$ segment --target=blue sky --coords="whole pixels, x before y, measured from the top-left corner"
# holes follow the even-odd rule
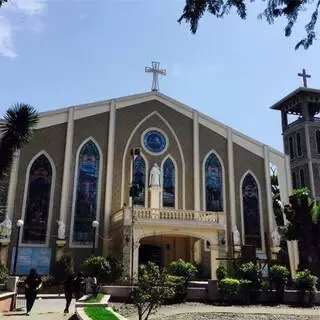
[[[150,91],[152,76],[144,73],[144,67],[150,64],[152,60],[160,61],[162,67],[167,69],[167,77],[160,77],[160,91],[216,119],[277,149],[282,150],[282,140],[279,113],[268,109],[272,104],[302,84],[302,80],[296,75],[305,67],[310,74],[309,87],[320,88],[319,57],[320,40],[308,50],[294,50],[294,46],[304,33],[304,25],[310,12],[306,12],[295,28],[291,38],[286,38],[283,31],[285,20],[270,26],[265,22],[257,19],[257,15],[263,8],[260,1],[250,6],[249,16],[246,21],[240,20],[234,12],[222,20],[207,16],[201,21],[198,33],[194,36],[190,33],[188,25],[176,23],[184,4],[184,0],[11,0],[11,5],[0,8],[0,107],[1,114],[11,105],[18,101],[32,104],[40,111]]]

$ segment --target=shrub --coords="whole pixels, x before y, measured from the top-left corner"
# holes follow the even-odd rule
[[[257,290],[260,288],[262,280],[262,276],[261,271],[253,262],[249,262],[241,265],[239,269],[241,279],[251,281],[252,287],[251,289],[256,290]]]
[[[167,274],[165,270],[160,270],[159,266],[149,261],[145,267],[139,269],[138,278],[138,282],[136,286],[131,293],[132,300],[138,311],[139,320],[147,320],[150,314],[151,314],[159,307],[163,304],[165,300],[169,298],[173,295],[173,291],[168,284],[168,278]]]
[[[83,265],[87,274],[91,276],[95,276],[99,282],[100,282],[106,279],[112,270],[108,261],[105,257],[101,256],[93,256],[84,261]]]
[[[0,283],[5,283],[5,282],[9,277],[9,272],[6,266],[0,263]]]
[[[290,273],[286,267],[284,266],[279,265],[275,265],[270,268],[270,278],[271,282],[275,285],[275,290],[283,292],[285,288],[285,286],[286,284],[290,275]]]
[[[219,282],[224,279],[228,277],[227,271],[224,265],[223,264],[219,264],[219,265],[216,271],[216,274],[218,282]]]
[[[306,292],[310,293],[309,294],[309,304],[311,304],[313,299],[313,295],[316,289],[315,287],[317,279],[315,276],[313,276],[309,270],[306,270],[299,272],[296,274],[295,281],[295,285],[298,291],[298,303],[303,304],[305,299]]]
[[[174,291],[174,295],[170,298],[173,298],[168,302],[178,303],[183,302],[185,299],[187,295],[187,286],[186,286],[184,277],[183,277],[168,275],[167,280],[168,278],[168,284]]]
[[[108,276],[108,280],[112,282],[115,282],[121,278],[123,270],[123,265],[121,261],[120,261],[114,256],[110,254],[106,258],[110,266],[110,273]]]
[[[187,286],[189,281],[194,278],[197,272],[197,271],[196,267],[191,263],[180,259],[179,260],[171,262],[168,266],[168,274],[180,278],[180,280],[183,279],[183,282],[179,281],[179,283],[176,283],[175,288],[175,294],[174,298],[175,302],[183,302],[185,299],[187,295]]]
[[[232,278],[223,278],[219,283],[219,292],[222,294],[223,298],[230,302],[233,302],[239,294],[240,286],[240,280]]]
[[[168,273],[175,276],[182,277],[184,278],[186,283],[194,278],[197,272],[197,271],[196,267],[191,263],[180,259],[179,260],[171,262],[168,266]]]

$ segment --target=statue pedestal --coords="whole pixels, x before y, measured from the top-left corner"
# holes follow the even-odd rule
[[[281,249],[281,247],[279,246],[275,247],[271,247],[272,260],[273,259],[277,259],[277,256]]]
[[[59,261],[64,254],[64,248],[66,244],[66,240],[60,240],[60,239],[56,241],[56,251],[55,258],[56,262]]]
[[[161,196],[162,188],[159,186],[151,186],[153,187],[149,187],[149,207],[155,209],[160,209],[161,207]]]
[[[10,239],[0,239],[0,263],[6,266],[7,266],[8,260],[8,253],[10,241]]]

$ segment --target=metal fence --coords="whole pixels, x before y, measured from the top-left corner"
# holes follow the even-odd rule
[[[16,295],[15,306],[15,310],[20,311],[20,310],[22,311],[26,309],[26,300],[24,294],[18,294]]]

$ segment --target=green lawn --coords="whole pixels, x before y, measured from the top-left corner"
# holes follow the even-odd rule
[[[87,316],[93,320],[118,320],[118,318],[112,313],[108,310],[103,307],[88,307],[84,309],[84,310]]]
[[[102,293],[97,293],[99,294],[95,297],[93,296],[89,296],[87,299],[86,298],[84,302],[89,303],[97,303],[101,301],[104,296],[104,294]]]

